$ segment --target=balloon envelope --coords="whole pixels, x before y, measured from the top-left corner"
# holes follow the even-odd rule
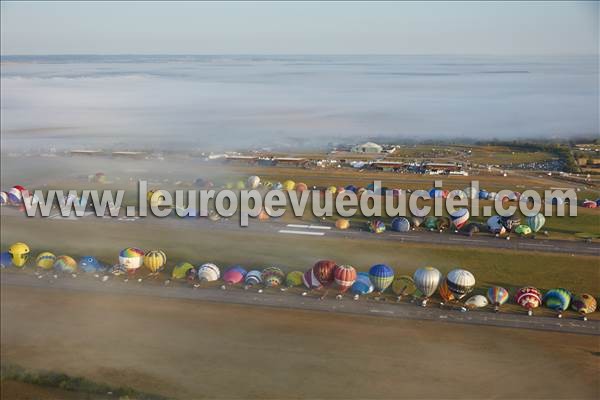
[[[537,213],[537,214],[527,217],[526,222],[533,232],[538,232],[544,225],[546,220],[544,215],[541,213]]]
[[[83,256],[79,261],[78,267],[87,273],[91,273],[99,271],[103,269],[102,265],[95,257],[91,256]]]
[[[557,288],[549,290],[544,296],[543,300],[547,307],[554,310],[559,311],[565,311],[569,307],[571,299],[571,294],[568,290],[561,288]]]
[[[250,270],[246,275],[244,281],[245,284],[251,286],[257,285],[262,283],[262,272],[258,270]]]
[[[383,292],[390,286],[394,279],[394,272],[392,268],[384,264],[376,264],[370,268],[369,273],[369,277],[374,286],[375,290],[379,292]]]
[[[571,308],[576,311],[584,314],[591,313],[595,311],[597,307],[597,303],[595,298],[589,294],[582,294],[574,297],[571,304]]]
[[[8,251],[11,257],[12,264],[17,267],[23,267],[27,261],[29,257],[30,250],[27,244],[20,242],[18,242],[13,244],[9,247]]]
[[[41,252],[36,258],[36,266],[43,269],[47,270],[51,269],[56,261],[56,257],[53,253],[49,252]]]
[[[479,308],[484,307],[488,305],[488,301],[485,296],[481,295],[477,295],[470,297],[465,303],[465,305],[469,308]]]
[[[225,271],[222,278],[225,283],[232,284],[237,284],[243,282],[246,274],[246,270],[240,266],[234,266]]]
[[[328,260],[321,260],[314,265],[312,269],[314,276],[321,285],[326,286],[334,282],[334,273],[336,266],[335,262]]]
[[[452,223],[456,228],[456,229],[460,229],[467,223],[470,216],[469,210],[466,208],[463,208],[456,210],[450,214],[450,216]]]
[[[475,285],[475,278],[472,273],[466,270],[462,269],[454,269],[448,273],[446,280],[447,281],[449,290],[453,293],[457,299],[460,299],[472,291]]]
[[[205,263],[198,268],[196,273],[198,280],[210,282],[218,280],[220,277],[220,271],[218,267],[214,264],[210,263]]]
[[[194,269],[194,267],[191,263],[187,262],[181,262],[177,264],[176,264],[172,272],[172,278],[175,279],[184,279],[188,277],[188,273],[189,271]]]
[[[12,263],[12,261],[10,253],[7,251],[8,252],[4,252],[0,253],[0,265],[2,268],[6,268],[10,266]]]
[[[440,271],[435,268],[431,267],[427,267],[423,268],[416,270],[413,276],[413,279],[418,290],[426,297],[430,297],[437,289],[441,280],[441,275]]]
[[[353,293],[362,295],[371,293],[374,289],[374,286],[370,280],[369,275],[364,272],[359,272],[356,279],[355,283],[352,285],[351,290]]]
[[[301,286],[303,282],[302,278],[303,274],[301,271],[292,271],[287,274],[285,282],[286,286],[290,287]]]
[[[342,230],[348,229],[350,227],[350,223],[349,220],[345,219],[341,218],[343,219],[338,219],[336,222],[336,228]]]
[[[124,249],[120,252],[119,257],[119,263],[124,266],[128,270],[135,270],[142,266],[143,264],[145,252],[138,248],[131,247]]]
[[[508,299],[509,295],[508,291],[504,288],[499,286],[493,286],[488,289],[487,293],[487,297],[491,304],[497,305],[501,305],[505,303]]]
[[[515,302],[525,308],[529,310],[539,307],[542,301],[542,296],[540,292],[537,288],[528,286],[521,288],[516,292],[515,297]]]
[[[392,283],[392,291],[398,296],[402,296],[414,294],[416,290],[416,287],[414,281],[411,277],[406,275],[405,275],[395,277]]]
[[[263,284],[267,287],[275,287],[280,286],[283,282],[285,278],[285,274],[280,268],[276,267],[267,267],[262,272],[262,276]]]
[[[334,273],[334,281],[336,285],[340,292],[346,292],[355,282],[357,277],[357,273],[354,267],[347,265],[340,265],[336,267]]]
[[[393,231],[402,232],[406,232],[410,231],[410,223],[407,218],[401,217],[397,217],[392,220],[391,227]]]
[[[378,234],[385,232],[385,225],[382,221],[378,220],[373,220],[368,223],[368,227],[370,231],[370,232]]]
[[[57,257],[54,265],[54,269],[58,270],[59,272],[70,273],[75,273],[77,270],[77,262],[71,257],[67,255],[62,255]]]
[[[153,274],[163,269],[166,264],[167,260],[166,254],[161,250],[152,250],[145,254],[143,262],[144,266],[149,269]]]

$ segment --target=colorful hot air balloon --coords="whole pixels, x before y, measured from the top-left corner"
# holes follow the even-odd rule
[[[588,294],[582,294],[574,297],[571,303],[571,308],[582,315],[583,319],[586,320],[585,314],[591,313],[595,311],[597,307],[597,303],[595,298]]]
[[[479,308],[484,307],[488,305],[488,301],[485,296],[480,295],[476,295],[471,297],[465,302],[465,306],[468,308]]]
[[[137,269],[143,265],[144,257],[144,251],[138,248],[130,247],[122,250],[119,255],[119,264],[125,267],[128,273],[134,273]]]
[[[456,210],[450,214],[450,216],[452,223],[455,227],[458,231],[459,230],[467,223],[470,216],[469,210],[466,208],[462,208]]]
[[[77,262],[71,257],[67,255],[62,255],[57,257],[54,265],[54,269],[60,272],[67,273],[73,273],[77,272]]]
[[[218,280],[220,277],[220,271],[218,267],[214,264],[210,263],[206,263],[202,265],[197,269],[197,277],[199,281],[205,281],[210,282]]]
[[[312,269],[314,276],[322,286],[327,286],[334,282],[334,273],[336,266],[336,262],[329,260],[323,260],[316,262]]]
[[[287,287],[292,287],[299,286],[303,284],[303,273],[299,271],[292,271],[287,274],[286,278],[285,283]]]
[[[533,232],[538,232],[544,225],[546,220],[544,215],[542,213],[538,213],[534,215],[527,217],[526,221],[527,225],[531,228]]]
[[[450,219],[444,216],[440,216],[442,217],[438,217],[436,223],[436,229],[440,231],[440,232],[445,230],[449,228],[451,224],[451,223]]]
[[[373,233],[379,234],[385,232],[385,225],[382,221],[378,220],[373,220],[368,223],[368,225],[369,231]]]
[[[392,290],[399,300],[404,296],[414,294],[416,290],[416,287],[413,279],[409,276],[405,275],[401,275],[394,278],[392,285]]]
[[[9,268],[12,263],[12,258],[9,252],[4,252],[0,253],[0,267],[3,268]]]
[[[392,220],[391,227],[392,231],[402,232],[406,232],[410,231],[410,223],[407,218],[403,217],[397,217]]]
[[[56,261],[56,257],[53,253],[47,252],[41,252],[36,258],[35,263],[36,261],[36,266],[45,270],[47,270],[51,269],[54,265]]]
[[[161,250],[151,250],[146,253],[144,257],[143,264],[151,273],[155,274],[162,270],[166,264],[167,258],[165,252]]]
[[[532,233],[532,229],[527,225],[521,224],[522,225],[518,225],[514,230],[517,234],[524,236],[530,235]]]
[[[262,272],[262,278],[264,286],[269,287],[275,287],[280,286],[283,282],[285,278],[285,274],[280,268],[276,267],[267,267]]]
[[[80,260],[78,265],[80,269],[87,273],[91,273],[96,272],[100,270],[102,270],[103,266],[102,265],[95,257],[91,256],[85,256],[80,259]]]
[[[27,244],[20,242],[18,242],[13,244],[9,247],[8,251],[11,256],[11,260],[13,265],[20,268],[24,266],[28,259],[30,250]]]
[[[251,189],[255,189],[259,187],[260,183],[260,178],[257,176],[250,176],[247,181],[247,186]]]
[[[186,279],[190,270],[194,270],[194,266],[191,263],[187,262],[181,262],[176,264],[172,272],[172,278],[175,279]]]
[[[244,280],[244,284],[249,287],[261,284],[262,282],[262,272],[258,270],[250,270],[246,275]]]
[[[239,283],[243,281],[247,272],[243,267],[239,266],[234,266],[225,271],[223,275],[223,281],[227,284],[234,285]]]
[[[21,204],[22,200],[22,194],[20,190],[16,188],[12,187],[7,193],[8,199],[11,204],[16,205]]]
[[[394,279],[394,272],[392,268],[384,264],[376,264],[370,268],[369,273],[369,277],[374,286],[376,291],[382,293],[390,286]]]
[[[431,267],[424,267],[416,270],[413,276],[413,279],[418,290],[423,294],[424,298],[422,305],[425,306],[429,297],[430,297],[434,294],[438,287],[442,278],[440,271],[435,268]]]
[[[305,272],[302,277],[303,284],[309,289],[312,289],[319,288],[322,286],[314,274],[313,268],[311,268]]]
[[[345,191],[350,191],[356,193],[358,189],[356,186],[352,185],[349,185],[344,188]]]
[[[426,217],[423,223],[423,225],[426,229],[430,230],[434,230],[437,229],[438,225],[438,222],[436,217],[434,216],[430,216]]]
[[[357,274],[355,268],[349,265],[340,265],[335,268],[334,275],[334,279],[336,286],[339,290],[340,293],[344,293],[353,285],[356,280]]]
[[[494,311],[499,312],[499,307],[507,301],[509,297],[509,293],[505,288],[498,286],[493,286],[488,289],[487,294],[487,298],[489,299],[490,303],[494,305]]]
[[[283,182],[282,187],[283,190],[292,191],[294,190],[296,185],[294,181],[290,180],[287,180]]]
[[[373,292],[374,286],[370,280],[368,273],[363,272],[359,272],[356,279],[355,283],[352,285],[351,290],[354,293],[358,295],[364,295]]]
[[[463,298],[464,296],[472,291],[475,285],[475,278],[472,273],[466,270],[462,269],[454,269],[447,274],[446,281],[447,281],[449,290],[453,293],[456,298],[459,299]]]
[[[544,295],[543,300],[547,307],[558,312],[558,317],[561,318],[562,316],[562,312],[568,309],[571,299],[571,294],[568,290],[561,288],[554,288],[556,289],[551,289]]]
[[[582,204],[582,207],[587,208],[597,208],[597,205],[595,201],[589,200],[584,200]]]
[[[0,205],[4,205],[8,204],[9,198],[7,193],[3,191],[0,191]]]
[[[447,279],[443,280],[438,289],[439,294],[443,301],[442,305],[447,302],[450,302],[456,300],[456,298],[453,292],[449,289]]]
[[[350,227],[350,223],[349,220],[341,218],[336,221],[336,228],[341,230],[345,230],[349,228]]]
[[[436,188],[429,190],[429,194],[431,198],[444,198],[444,199],[448,197],[448,193],[446,190],[438,189],[434,189]]]
[[[515,214],[505,217],[501,217],[501,224],[505,227],[507,231],[513,231],[516,227],[520,225],[520,223],[521,219],[519,215]]]
[[[538,307],[542,302],[542,296],[540,292],[537,288],[533,287],[524,287],[519,289],[516,293],[514,298],[516,303],[520,305],[524,308],[528,310],[528,314],[532,316],[533,309]]]
[[[295,185],[295,190],[298,192],[302,192],[308,190],[308,186],[304,183],[300,182]]]
[[[458,189],[456,189],[449,192],[448,193],[447,198],[452,199],[457,199],[462,200],[467,198],[467,194],[462,190]]]

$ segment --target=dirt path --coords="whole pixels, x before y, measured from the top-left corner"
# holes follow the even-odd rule
[[[64,292],[54,289],[2,287],[1,352],[4,361],[17,363],[27,368],[56,370],[114,385],[128,385],[142,391],[184,398],[415,398],[483,398],[487,397],[572,398],[597,398],[600,394],[597,377],[600,348],[599,337],[481,327],[462,326],[449,329],[440,323],[408,321],[218,304],[211,304],[194,301],[111,294]]]

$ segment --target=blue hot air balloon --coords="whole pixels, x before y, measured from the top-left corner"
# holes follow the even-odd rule
[[[363,272],[359,272],[355,281],[351,288],[352,292],[359,295],[369,294],[374,290],[374,286],[369,277],[368,273]]]
[[[79,261],[79,266],[83,271],[87,273],[91,273],[99,271],[103,269],[102,265],[95,257],[91,256],[83,256]]]
[[[556,288],[550,290],[544,295],[543,300],[547,307],[558,312],[558,317],[561,317],[563,311],[567,310],[571,301],[571,294],[568,290],[561,288]]]
[[[391,227],[393,231],[402,232],[408,232],[410,229],[410,222],[404,217],[397,217],[392,220]]]
[[[392,268],[384,264],[376,264],[370,268],[369,273],[369,277],[374,286],[375,290],[379,292],[384,292],[390,285],[393,281],[394,277],[394,272]]]
[[[4,252],[0,253],[0,264],[1,268],[6,268],[12,265],[11,256],[9,252]]]

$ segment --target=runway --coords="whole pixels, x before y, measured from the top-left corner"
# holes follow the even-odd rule
[[[511,313],[494,313],[489,310],[478,310],[462,312],[457,309],[443,309],[431,304],[427,307],[405,302],[395,303],[377,301],[363,297],[356,302],[348,295],[342,300],[335,299],[333,293],[323,300],[313,296],[301,296],[296,293],[281,292],[277,289],[267,289],[262,293],[258,293],[256,289],[242,290],[238,287],[225,290],[213,287],[202,287],[195,289],[187,285],[173,282],[166,286],[160,285],[156,282],[138,282],[134,280],[126,282],[121,278],[111,277],[105,282],[95,278],[84,276],[76,278],[65,276],[55,279],[50,275],[40,278],[34,275],[11,271],[1,271],[1,285],[42,288],[65,291],[91,291],[109,294],[114,293],[141,296],[187,299],[207,302],[228,303],[252,306],[296,309],[323,312],[367,315],[404,320],[415,320],[438,321],[445,324],[469,324],[521,329],[528,329],[590,335],[600,335],[600,321],[592,320],[585,321],[571,318],[562,319]]]

